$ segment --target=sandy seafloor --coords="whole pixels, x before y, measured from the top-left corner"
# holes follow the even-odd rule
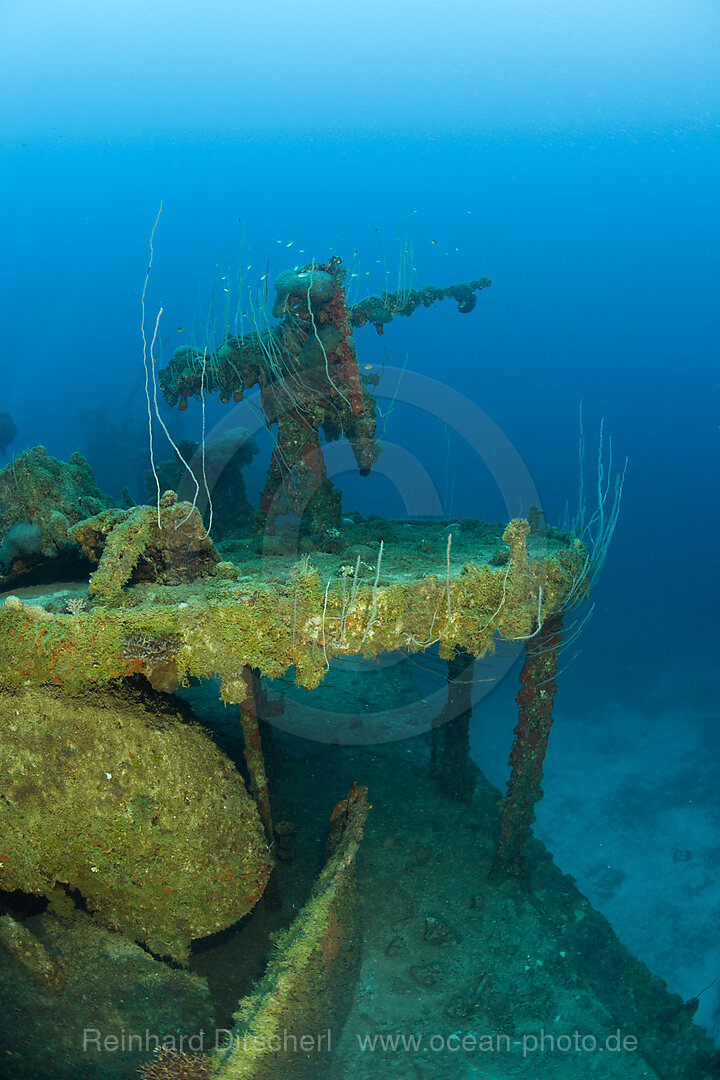
[[[688,1000],[719,978],[701,997],[695,1018],[720,1046],[720,880],[717,871],[720,850],[720,765],[715,749],[720,714],[712,689],[712,668],[699,655],[693,665],[669,662],[643,675],[639,688],[630,668],[605,679],[599,670],[590,686],[586,674],[593,661],[585,659],[559,675],[551,737],[545,764],[544,796],[538,807],[535,831],[551,853],[557,866],[574,877],[581,892],[607,917],[621,941],[675,992]],[[518,681],[513,672],[473,710],[473,755],[490,781],[504,788],[507,754],[515,721],[514,701]]]

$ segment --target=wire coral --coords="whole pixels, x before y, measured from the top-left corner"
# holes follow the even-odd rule
[[[257,530],[272,532],[277,517],[289,513],[298,515],[306,532],[317,535],[337,527],[340,517],[340,497],[327,476],[321,440],[333,441],[344,435],[349,440],[361,475],[368,475],[378,455],[375,400],[369,389],[374,379],[359,371],[353,329],[371,321],[379,332],[397,315],[410,315],[420,306],[428,307],[446,297],[454,297],[461,312],[470,312],[476,304],[476,293],[491,284],[486,278],[441,288],[410,289],[408,280],[394,293],[383,293],[349,307],[345,291],[346,269],[337,255],[323,264],[313,263],[281,273],[276,280],[272,316],[282,321],[271,326],[267,311],[252,309],[256,332],[228,337],[217,350],[178,349],[167,366],[158,373],[159,385],[168,404],[184,410],[190,397],[217,392],[222,402],[239,401],[254,384],[260,387],[262,408],[268,427],[277,425],[277,437],[257,515]]]

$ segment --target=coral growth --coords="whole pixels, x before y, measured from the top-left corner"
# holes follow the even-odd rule
[[[350,310],[351,323],[356,328],[371,322],[379,334],[383,334],[385,326],[397,315],[410,316],[420,306],[429,307],[446,298],[454,298],[458,305],[458,311],[463,314],[471,312],[476,305],[476,294],[492,284],[487,277],[440,288],[432,286],[400,292],[384,292],[379,295],[369,297],[355,304]]]
[[[275,519],[282,514],[295,513],[312,535],[338,526],[340,515],[340,496],[328,479],[320,439],[321,430],[327,439],[337,439],[344,431],[351,443],[361,474],[367,475],[376,456],[373,398],[363,393],[344,289],[345,272],[340,259],[333,256],[325,266],[312,265],[281,275],[276,282],[277,295],[273,314],[284,317],[281,347],[288,359],[262,387],[262,405],[268,423],[277,424],[278,434],[258,512],[258,529],[272,531]],[[295,374],[285,377],[288,370]]]
[[[166,368],[159,372],[159,382],[168,404],[186,408],[188,396],[199,396],[202,389],[218,393],[221,401],[241,400],[245,392],[254,385],[260,386],[262,410],[268,425],[278,425],[277,440],[258,512],[257,529],[272,531],[276,517],[289,512],[299,516],[308,532],[317,533],[336,526],[340,516],[339,497],[328,479],[320,443],[321,430],[326,439],[335,439],[345,432],[352,445],[361,473],[368,473],[376,456],[374,401],[361,382],[344,288],[345,271],[339,258],[333,257],[323,266],[313,264],[278,276],[273,313],[282,320],[276,327],[241,337],[229,336],[223,346],[209,355],[186,347],[177,351]]]
[[[48,455],[42,446],[25,451],[0,471],[0,585],[52,573],[57,580],[63,573],[86,572],[87,564],[69,533],[70,527],[82,519],[106,510],[113,505],[112,500],[97,488],[90,467],[82,457],[74,453],[67,464]]]
[[[527,538],[527,521],[504,530],[512,549],[506,566],[488,565],[504,531],[498,526],[485,526],[482,538],[462,529],[449,540],[446,525],[416,522],[412,532],[404,530],[404,542],[390,539],[367,560],[357,558],[368,546],[369,525],[344,525],[337,539],[338,554],[314,553],[294,562],[285,555],[245,556],[241,565],[217,563],[216,573],[181,585],[136,584],[117,588],[115,606],[98,605],[80,614],[57,614],[9,597],[0,608],[0,685],[18,686],[25,678],[79,688],[90,683],[102,684],[140,670],[150,673],[155,663],[175,661],[177,678],[219,676],[225,700],[238,701],[238,678],[246,666],[274,678],[293,668],[298,683],[311,688],[320,683],[333,655],[360,653],[371,657],[398,648],[419,651],[437,643],[442,657],[451,658],[457,646],[478,657],[493,649],[496,633],[511,641],[534,633],[540,607],[544,618],[562,608],[569,594],[580,598],[587,551],[575,537]],[[403,532],[401,524],[373,523],[389,537]]]
[[[346,798],[337,805],[332,817],[331,836],[326,862],[310,898],[288,929],[275,936],[275,948],[264,975],[251,994],[241,1000],[234,1016],[236,1036],[228,1048],[213,1055],[213,1076],[220,1080],[238,1080],[242,1077],[290,1077],[307,1065],[307,1056],[283,1036],[321,1031],[344,1014],[348,1003],[347,984],[358,963],[359,953],[357,937],[355,860],[368,810],[367,789],[353,785]],[[313,1056],[314,1069],[321,1069],[324,1061],[317,1051]]]
[[[88,560],[99,564],[90,581],[90,592],[101,603],[112,605],[120,602],[124,587],[132,581],[156,582],[169,585],[192,581],[214,574],[219,557],[204,527],[198,511],[188,503],[178,503],[174,492],[166,492],[158,507],[142,506],[127,510],[115,510],[102,513],[79,523],[70,530],[70,535]]]

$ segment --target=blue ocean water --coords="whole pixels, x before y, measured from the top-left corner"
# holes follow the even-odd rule
[[[597,724],[621,733],[637,756],[628,784],[651,785],[669,769],[662,747],[683,759],[678,808],[704,790],[702,815],[685,817],[675,847],[702,852],[708,881],[716,874],[718,852],[707,837],[717,820],[717,693],[719,351],[718,258],[720,12],[707,0],[528,4],[376,2],[342,6],[322,0],[303,8],[280,0],[269,9],[228,3],[139,5],[40,4],[1,12],[3,378],[0,409],[10,411],[20,431],[8,454],[42,443],[60,459],[81,448],[102,486],[142,501],[147,431],[142,382],[140,302],[153,224],[162,201],[147,294],[151,324],[162,306],[157,342],[165,361],[179,344],[202,342],[212,298],[238,279],[260,290],[285,268],[337,252],[349,268],[352,299],[396,283],[398,259],[411,252],[414,283],[442,285],[487,275],[493,282],[466,316],[449,303],[393,322],[380,339],[370,326],[356,332],[359,364],[391,366],[439,380],[485,411],[514,445],[532,474],[550,523],[578,501],[578,410],[582,401],[589,483],[594,484],[599,425],[611,435],[616,464],[629,460],[619,523],[594,597],[596,608],[576,645],[558,696],[562,770],[547,767],[547,842],[562,844],[562,789]],[[423,463],[443,501],[444,518],[508,516],[487,467],[455,429],[453,414],[435,416],[405,403],[402,378],[384,433]],[[404,507],[391,478],[339,478],[346,508],[400,517]],[[677,918],[710,922],[719,898],[704,879],[687,890]],[[600,749],[581,766],[613,798],[617,762]],[[174,436],[199,437],[200,411],[193,401],[183,415],[160,406]],[[505,745],[482,733],[475,752],[497,761],[493,778],[501,784]],[[665,887],[672,850],[661,849],[641,867]],[[698,954],[686,987],[676,955],[661,973],[691,997]],[[653,960],[653,943],[637,932],[632,944]],[[488,717],[499,711],[505,687],[487,700]],[[208,425],[221,422],[224,409],[208,404]],[[674,740],[684,726],[699,732],[685,745]],[[580,873],[569,845],[562,868]],[[622,931],[622,903],[611,913]],[[720,1027],[709,1005],[706,1023]]]

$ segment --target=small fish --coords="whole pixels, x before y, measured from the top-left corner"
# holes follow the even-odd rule
[[[267,273],[263,275],[260,278],[261,281],[265,280],[267,277],[268,276]]]
[[[435,245],[439,242],[437,240],[431,239],[431,244]]]
[[[177,332],[184,332],[184,328],[182,327],[178,327],[177,330]]]
[[[356,248],[352,253],[354,257],[355,256],[358,256],[359,252]]]
[[[288,248],[292,246],[294,242],[292,241],[288,242],[286,245],[287,249]]]
[[[371,370],[373,366],[374,365],[368,364],[366,364],[362,367],[364,367],[364,370]]]

